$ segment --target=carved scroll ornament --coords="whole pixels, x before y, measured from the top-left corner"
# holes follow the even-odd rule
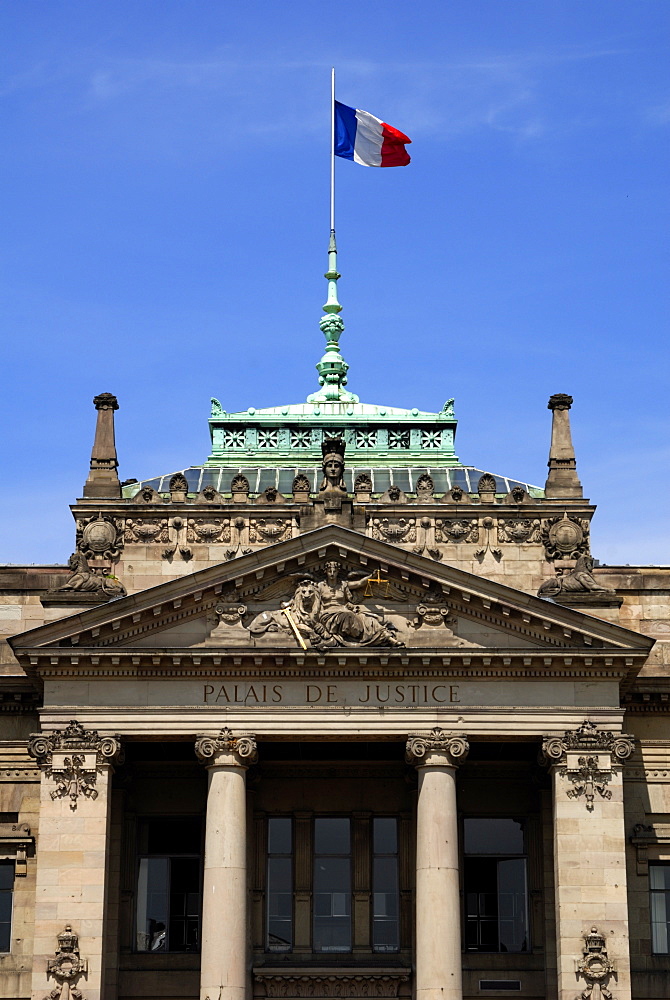
[[[566,776],[573,786],[567,792],[568,798],[584,797],[587,809],[593,812],[596,795],[606,799],[611,798],[611,792],[607,787],[615,768],[622,765],[632,754],[636,742],[631,734],[619,734],[598,729],[594,723],[586,720],[577,730],[565,732],[563,736],[553,736],[545,738],[542,745],[542,759],[545,764],[557,766],[560,774]]]
[[[204,734],[198,736],[195,745],[195,752],[200,762],[206,765],[218,763],[216,759],[219,755],[226,755],[238,766],[247,767],[255,763],[258,759],[257,743],[254,734],[235,734],[226,726],[215,736]]]
[[[422,766],[432,763],[445,763],[455,766],[465,760],[469,751],[469,743],[466,737],[458,734],[444,732],[441,728],[435,727],[429,732],[422,732],[410,733],[407,741],[405,758],[407,763]],[[435,755],[439,758],[446,758],[446,761],[426,759]]]
[[[122,762],[123,758],[120,736],[100,736],[96,730],[86,730],[75,719],[63,730],[57,730],[50,734],[32,734],[29,738],[28,751],[49,778],[53,778],[56,788],[50,792],[52,800],[69,797],[71,810],[76,810],[79,796],[94,799],[99,795],[95,784],[103,764],[109,765]]]

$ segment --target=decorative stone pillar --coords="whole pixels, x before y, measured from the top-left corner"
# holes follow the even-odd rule
[[[103,393],[94,397],[93,402],[97,411],[97,422],[94,442],[91,455],[89,476],[84,486],[84,498],[117,499],[121,497],[121,487],[117,472],[118,464],[115,444],[114,413],[119,407],[116,397],[109,393]]]
[[[246,769],[258,759],[256,740],[252,734],[233,735],[229,728],[223,728],[218,736],[202,735],[197,738],[195,748],[197,757],[208,768],[209,780],[207,801],[201,947],[200,1000],[246,1000],[248,971],[247,950],[247,904]]]
[[[609,984],[616,1000],[631,1000],[628,923],[622,766],[633,751],[634,739],[631,735],[600,730],[588,720],[576,730],[545,738],[542,747],[543,762],[551,768],[553,789],[553,849],[554,853],[558,984],[558,1000],[573,1000],[580,989],[590,996],[589,982],[593,979],[593,962],[584,964],[585,940],[598,929],[606,942],[605,953],[608,957],[608,973],[615,981]]]
[[[406,761],[417,766],[419,782],[417,813],[416,882],[416,1000],[462,1000],[462,967],[457,810],[456,805],[456,766],[468,756],[469,744],[465,737],[435,728],[431,732],[409,734],[406,751]]]
[[[545,485],[545,496],[549,499],[560,498],[577,499],[583,497],[582,486],[577,474],[576,461],[571,435],[569,412],[574,399],[566,394],[561,393],[550,396],[548,407],[552,412],[552,429],[550,451],[548,463],[549,472]]]
[[[32,1000],[41,1000],[53,985],[48,978],[62,976],[65,963],[54,964],[54,944],[66,925],[68,940],[79,941],[86,956],[87,969],[79,960],[77,977],[86,972],[85,988],[86,1000],[104,1000],[104,954],[110,818],[110,787],[113,765],[123,760],[119,736],[102,736],[93,730],[85,730],[77,721],[71,721],[65,729],[48,734],[31,734],[28,749],[41,768],[40,817],[37,847],[34,948],[32,987]]]

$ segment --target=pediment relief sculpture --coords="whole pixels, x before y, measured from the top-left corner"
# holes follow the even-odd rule
[[[328,560],[319,574],[303,574],[297,583],[293,597],[275,611],[265,611],[256,616],[249,626],[249,633],[255,637],[275,633],[291,633],[303,648],[329,649],[339,647],[378,646],[405,646],[404,641],[398,637],[398,625],[383,615],[374,613],[354,601],[354,593],[370,588],[370,583],[382,583],[379,572],[376,578],[370,574],[360,577],[344,577],[340,563],[334,560]]]

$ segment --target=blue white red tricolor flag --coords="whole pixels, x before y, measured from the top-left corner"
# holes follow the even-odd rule
[[[407,135],[365,111],[349,107],[335,100],[334,129],[334,151],[337,156],[350,159],[361,165],[379,167],[404,166],[410,163],[410,157],[405,148],[411,141]]]

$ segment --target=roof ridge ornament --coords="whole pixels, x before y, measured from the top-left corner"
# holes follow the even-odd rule
[[[344,330],[344,324],[339,314],[343,308],[338,300],[337,281],[341,276],[337,269],[337,251],[335,229],[330,230],[328,253],[328,269],[324,276],[328,282],[327,301],[323,308],[326,315],[321,318],[319,325],[326,338],[326,350],[316,367],[319,374],[319,384],[323,388],[307,397],[307,402],[312,403],[332,402],[359,403],[359,397],[343,388],[347,383],[347,374],[349,367],[339,350],[339,339]]]

